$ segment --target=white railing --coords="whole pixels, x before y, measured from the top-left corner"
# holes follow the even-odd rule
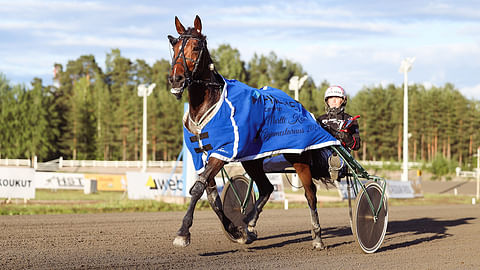
[[[61,156],[59,159],[43,163],[44,164],[51,163],[49,164],[58,163],[59,168],[66,167],[98,167],[131,168],[142,168],[142,161],[115,161],[93,160],[64,160]],[[0,159],[0,166],[24,166],[31,167],[33,162],[29,159]],[[366,166],[375,166],[382,167],[386,165],[396,165],[401,166],[401,162],[383,161],[359,161],[360,164]],[[175,166],[176,161],[147,161],[147,167],[154,167],[158,168],[171,167]],[[409,168],[417,168],[422,166],[422,163],[416,162],[409,162],[408,164]],[[461,172],[460,176],[471,177],[475,177],[475,172]],[[230,163],[226,165],[232,167],[241,166],[241,163]],[[182,167],[182,161],[178,161],[177,167]],[[36,164],[34,164],[34,168],[36,168]]]
[[[373,166],[382,167],[386,165],[395,165],[402,166],[402,164],[401,162],[393,161],[364,161],[358,160],[358,162],[362,165],[369,166]],[[408,162],[408,167],[411,168],[418,168],[422,167],[422,163],[418,162]]]
[[[461,171],[460,167],[459,169],[458,167],[456,170],[456,175],[460,177],[475,178],[477,177],[477,174],[476,170],[478,169],[473,169],[476,171]]]
[[[65,160],[59,159],[59,168],[66,167],[110,167],[121,168],[119,167],[126,168],[142,168],[142,161],[115,161],[93,160]],[[176,161],[147,161],[147,167],[156,167],[158,168],[171,167],[175,166]],[[181,161],[178,166],[181,166]]]
[[[113,161],[91,160],[67,160],[59,159],[59,168],[66,167],[108,167],[113,168],[111,167],[118,168],[142,168],[142,161]],[[182,161],[165,161],[147,161],[147,167],[152,168],[156,167],[157,168],[174,167],[175,165],[180,168],[184,166]],[[227,167],[231,166],[232,167],[241,166],[241,163],[230,163],[226,165]]]
[[[29,159],[0,159],[0,165],[3,166],[26,166],[30,167],[31,165],[31,160]]]

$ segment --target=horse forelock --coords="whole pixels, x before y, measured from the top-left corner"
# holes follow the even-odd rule
[[[188,29],[179,37],[186,36],[190,36],[201,39],[206,40],[206,36],[199,32],[194,28],[192,27],[188,27]]]

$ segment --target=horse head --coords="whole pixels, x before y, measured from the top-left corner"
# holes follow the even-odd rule
[[[213,65],[208,53],[206,42],[206,37],[201,33],[202,27],[201,21],[198,15],[197,15],[194,21],[194,27],[186,29],[185,28],[177,17],[175,17],[175,25],[179,36],[177,39],[169,34],[168,38],[173,49],[173,56],[171,70],[168,79],[171,85],[171,93],[175,95],[179,99],[181,98],[184,90],[194,83],[202,83],[204,75],[205,65],[210,65],[210,70],[213,70]],[[206,56],[207,60],[203,60]]]

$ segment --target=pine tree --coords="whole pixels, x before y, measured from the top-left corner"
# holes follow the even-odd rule
[[[138,110],[135,100],[138,100],[136,88],[133,82],[133,71],[132,63],[129,59],[122,57],[118,49],[113,49],[111,53],[107,55],[106,67],[108,71],[106,80],[110,88],[115,118],[114,128],[113,133],[116,134],[115,145],[115,150],[112,156],[113,159],[117,159],[126,160],[138,157],[138,153],[133,150],[136,141],[138,145],[138,136],[135,136],[135,131],[136,119],[133,119],[132,115],[138,115]]]
[[[227,44],[222,44],[216,49],[211,50],[211,55],[215,64],[217,71],[224,77],[230,79],[235,79],[239,81],[245,82],[246,76],[245,64],[240,58],[240,52],[236,49],[231,48],[231,46]]]
[[[50,124],[48,120],[49,119],[52,105],[51,102],[51,98],[45,88],[42,84],[42,80],[38,78],[34,78],[32,82],[33,89],[25,93],[26,97],[24,101],[27,103],[25,107],[26,109],[24,113],[26,120],[24,124],[27,128],[23,130],[28,134],[26,144],[26,151],[27,149],[26,158],[32,158],[36,155],[40,161],[45,159],[53,149],[51,142],[55,134],[55,130],[50,128]]]

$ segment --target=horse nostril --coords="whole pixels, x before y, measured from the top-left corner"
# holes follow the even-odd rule
[[[176,77],[175,75],[175,80],[176,82],[180,82],[184,81],[184,76],[182,75],[177,75]]]
[[[174,85],[177,85],[178,86],[179,84],[184,82],[185,78],[183,75],[170,75],[172,76],[168,76],[168,81],[172,86],[177,87]]]

